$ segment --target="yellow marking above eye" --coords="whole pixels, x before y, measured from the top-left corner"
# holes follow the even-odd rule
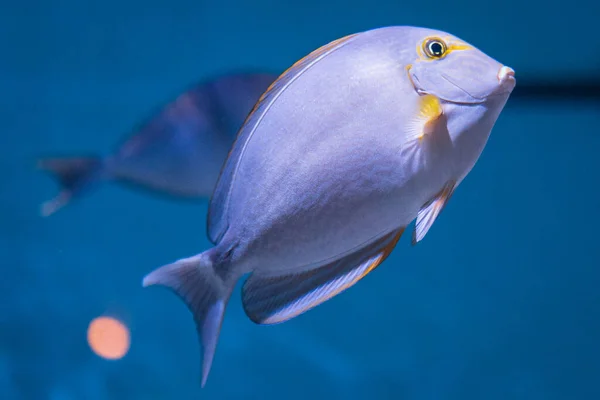
[[[442,59],[452,52],[456,51],[473,49],[473,47],[462,42],[456,41],[449,38],[427,37],[417,47],[417,51],[420,60],[429,61]]]

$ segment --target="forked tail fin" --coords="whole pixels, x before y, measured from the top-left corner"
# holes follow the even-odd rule
[[[60,191],[58,195],[52,199],[43,203],[40,212],[42,216],[46,217],[54,213],[67,204],[70,200],[95,181],[98,177],[102,167],[102,159],[99,157],[68,157],[63,158],[47,158],[38,160],[38,168],[49,172],[56,178],[60,186]]]
[[[193,315],[202,349],[202,367],[201,386],[204,387],[210,371],[220,332],[226,306],[235,283],[227,284],[215,272],[211,258],[212,250],[208,250],[200,254],[161,267],[148,274],[143,280],[143,286],[160,285],[168,288],[183,300]]]

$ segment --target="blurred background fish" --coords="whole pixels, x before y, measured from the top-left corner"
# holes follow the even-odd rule
[[[128,184],[176,196],[192,198],[209,198],[221,167],[241,125],[257,100],[277,76],[266,73],[238,73],[220,76],[206,82],[200,83],[183,93],[142,124],[133,135],[120,144],[115,151],[105,156],[87,156],[42,158],[37,165],[55,176],[61,187],[59,195],[41,205],[42,216],[49,216],[102,181],[111,181]]]

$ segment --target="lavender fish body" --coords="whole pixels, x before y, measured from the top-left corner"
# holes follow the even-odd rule
[[[61,184],[61,191],[58,196],[42,206],[42,214],[48,216],[102,181],[111,181],[128,184],[179,197],[196,198],[210,198],[220,171],[238,131],[259,97],[275,79],[275,75],[263,73],[228,74],[199,84],[182,94],[141,125],[137,132],[118,146],[114,152],[103,157],[99,156],[42,159],[39,164],[41,168],[49,171],[55,175]]]
[[[422,240],[451,196],[475,164],[515,84],[514,72],[464,41],[448,33],[417,27],[386,27],[351,35],[333,42],[306,56],[278,78],[261,98],[243,126],[222,171],[211,200],[208,219],[208,235],[215,246],[199,254],[156,269],[144,278],[143,286],[162,285],[179,294],[194,315],[203,350],[202,385],[206,382],[213,358],[226,305],[236,282],[244,275],[250,274],[243,287],[242,302],[249,319],[260,324],[278,324],[300,315],[354,285],[386,259],[409,224],[414,220],[413,245]]]

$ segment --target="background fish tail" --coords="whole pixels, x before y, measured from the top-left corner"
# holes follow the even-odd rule
[[[103,162],[101,158],[96,156],[90,156],[88,157],[73,157],[51,158],[43,158],[38,161],[38,167],[43,170],[47,171],[55,177],[60,185],[60,192],[56,197],[42,204],[40,213],[44,216],[48,216],[54,213],[64,206],[74,197],[78,195],[86,188],[95,182],[101,175],[100,173],[103,167]]]
[[[202,360],[202,369],[201,384],[204,388],[210,370],[218,341],[226,305],[231,295],[235,282],[226,283],[215,271],[212,260],[213,249],[210,249],[198,255],[166,265],[155,270],[146,276],[143,281],[143,286],[160,285],[168,288],[181,298],[193,314],[203,353]]]

